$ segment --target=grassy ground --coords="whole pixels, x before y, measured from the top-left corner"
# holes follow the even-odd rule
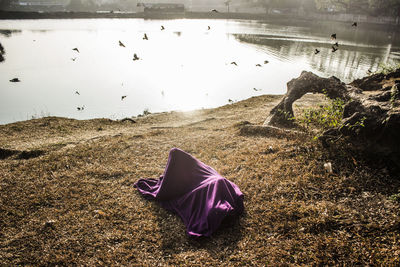
[[[399,202],[389,199],[400,190],[400,178],[383,161],[367,159],[362,153],[346,149],[341,145],[324,148],[307,136],[301,135],[288,137],[239,134],[240,122],[246,121],[261,125],[269,111],[280,99],[275,96],[260,96],[215,109],[181,113],[177,112],[154,114],[135,119],[137,123],[112,121],[105,119],[82,121],[51,117],[0,126],[0,263],[7,265],[150,265],[283,265],[356,264],[395,265],[400,263],[400,225]],[[178,147],[190,153],[215,169],[239,186],[245,196],[245,213],[238,220],[227,222],[210,238],[189,238],[179,217],[164,210],[155,202],[144,200],[132,185],[141,177],[158,177],[164,169],[169,150],[174,147]],[[296,102],[298,108],[318,103],[320,97],[308,96]],[[327,162],[332,162],[333,173],[327,173],[322,166]]]

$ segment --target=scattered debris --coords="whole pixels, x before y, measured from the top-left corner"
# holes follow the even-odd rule
[[[104,211],[100,210],[94,210],[94,213],[100,217],[106,217],[107,215]]]
[[[326,162],[328,163],[324,163],[324,168],[327,173],[333,173],[332,166],[331,162]]]
[[[45,228],[55,228],[55,225],[56,221],[54,220],[49,220],[45,222],[43,226]]]

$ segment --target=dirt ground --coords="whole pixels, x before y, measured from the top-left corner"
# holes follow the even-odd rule
[[[0,126],[0,263],[7,265],[120,265],[128,266],[203,265],[221,266],[266,265],[398,265],[400,261],[400,216],[398,198],[394,197],[400,190],[400,176],[382,159],[367,158],[360,152],[351,150],[340,144],[325,148],[310,136],[301,134],[292,136],[239,133],[245,121],[261,126],[270,109],[279,102],[280,96],[264,95],[218,108],[186,112],[169,112],[149,115],[129,121],[115,121],[104,119],[81,121],[63,118],[50,117],[14,123]],[[190,153],[238,185],[245,196],[245,213],[236,220],[224,223],[211,238],[190,238],[185,232],[185,227],[179,217],[163,209],[155,202],[143,199],[132,185],[140,178],[147,177],[157,178],[164,170],[169,150],[175,146]],[[320,103],[321,96],[308,95],[295,103],[298,109]],[[327,173],[322,165],[332,162],[333,173]]]

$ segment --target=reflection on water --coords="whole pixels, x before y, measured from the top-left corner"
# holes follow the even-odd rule
[[[227,104],[229,99],[238,100],[261,94],[281,94],[286,92],[286,83],[291,79],[298,76],[302,70],[311,70],[323,76],[334,75],[347,82],[365,75],[368,70],[376,70],[379,63],[400,62],[399,35],[392,30],[359,26],[355,29],[344,24],[313,24],[302,22],[267,22],[211,20],[153,20],[131,19],[85,19],[81,20],[46,20],[0,21],[0,28],[18,32],[0,40],[7,51],[7,58],[0,66],[0,124],[28,119],[34,116],[61,116],[82,119],[105,117],[116,119],[137,115],[148,109],[152,112],[172,110],[183,110],[212,107]],[[334,54],[331,48],[333,41],[329,38],[332,32],[337,33],[339,48]],[[9,83],[10,79],[19,77],[21,83]],[[140,60],[133,60],[135,53]],[[146,32],[148,40],[142,39]],[[315,55],[315,48],[321,52]],[[166,28],[161,31],[161,24]],[[120,40],[125,47],[119,45]]]
[[[297,23],[297,27],[284,27],[284,32],[271,26],[267,23],[261,23],[260,27],[264,28],[264,33],[260,34],[235,34],[235,37],[242,42],[253,44],[264,49],[268,53],[284,61],[294,62],[298,59],[305,59],[310,67],[321,75],[327,76],[334,75],[346,82],[365,76],[370,71],[376,71],[380,64],[393,64],[400,61],[400,34],[393,29],[387,29],[383,26],[363,25],[356,27],[352,27],[350,23],[319,22],[318,24],[303,21]],[[338,51],[332,52],[332,45],[338,42]],[[338,38],[334,40],[329,37],[334,33]],[[314,49],[318,49],[320,52],[316,54]]]
[[[340,42],[337,50],[334,53],[332,47],[336,41],[326,42],[306,39],[288,38],[265,36],[240,35],[235,35],[237,39],[243,42],[255,44],[265,50],[269,54],[283,61],[292,62],[299,60],[304,59],[311,68],[320,75],[327,76],[333,75],[346,82],[365,76],[370,71],[375,71],[379,68],[380,64],[393,64],[400,60],[399,52],[396,52],[390,44],[378,46],[369,46],[361,44],[355,44],[344,41]],[[315,53],[315,49],[318,49],[319,53]],[[396,47],[397,51],[400,48]]]

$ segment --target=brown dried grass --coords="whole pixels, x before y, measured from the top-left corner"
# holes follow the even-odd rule
[[[10,152],[0,160],[0,263],[7,265],[217,265],[362,265],[397,265],[400,260],[400,228],[399,203],[389,200],[389,196],[399,191],[400,185],[398,174],[394,173],[381,161],[371,161],[362,154],[340,145],[325,149],[304,135],[287,138],[283,135],[240,134],[241,120],[261,125],[269,110],[279,101],[279,97],[261,96],[215,109],[182,113],[178,112],[155,114],[135,119],[137,123],[112,121],[104,119],[81,121],[52,117],[0,126],[0,148]],[[245,196],[245,213],[236,221],[227,222],[210,238],[189,238],[179,217],[164,210],[155,202],[144,200],[133,187],[133,183],[140,177],[158,177],[163,171],[169,151],[172,147],[182,148],[213,167],[240,187]],[[334,172],[330,175],[323,170],[323,163],[332,162]],[[42,151],[27,159],[18,157],[25,151]]]

